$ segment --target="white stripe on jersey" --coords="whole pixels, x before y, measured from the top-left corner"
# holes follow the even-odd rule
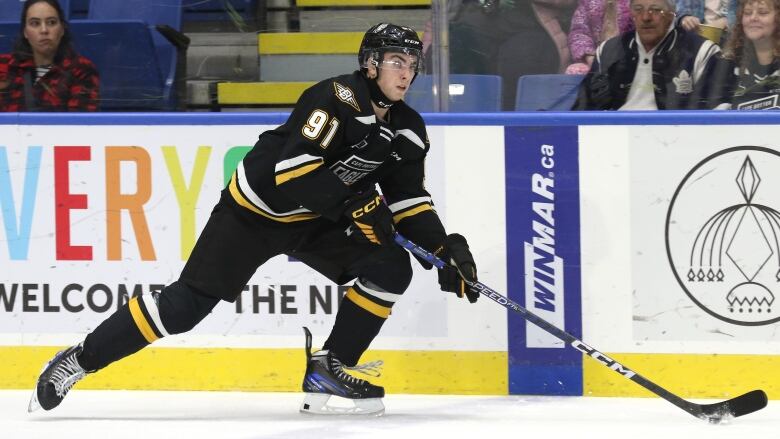
[[[383,126],[380,126],[380,136],[384,138],[387,142],[391,142],[392,141],[394,137],[394,133],[389,129]]]
[[[395,213],[410,207],[416,205],[423,203],[432,204],[431,197],[418,197],[400,201],[392,204],[388,206],[392,213]]]
[[[375,114],[370,116],[362,116],[360,117],[356,116],[355,119],[360,122],[366,125],[370,125],[376,123],[376,118]]]
[[[164,338],[170,335],[166,330],[163,324],[162,324],[157,304],[152,296],[153,295],[142,294],[140,297],[157,330]]]
[[[412,142],[421,148],[425,150],[425,144],[419,136],[409,129],[397,130],[396,135],[402,135],[408,138]]]
[[[369,288],[365,285],[358,279],[354,284],[360,288],[360,290],[381,300],[388,302],[394,303],[402,296],[399,294],[395,294],[377,290]]]
[[[294,168],[306,163],[314,163],[318,162],[322,163],[323,161],[322,157],[320,157],[308,154],[303,154],[298,156],[278,162],[275,167],[275,171],[277,174],[286,170]]]
[[[237,182],[241,190],[248,200],[258,208],[274,216],[280,217],[303,213],[312,213],[311,210],[304,208],[296,209],[291,211],[278,213],[273,210],[265,203],[259,197],[252,189],[247,182],[246,178],[245,169],[242,161],[237,168]]]

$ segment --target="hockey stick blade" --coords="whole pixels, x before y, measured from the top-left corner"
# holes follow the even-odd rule
[[[767,406],[768,400],[766,393],[762,390],[754,390],[723,402],[702,405],[691,403],[692,408],[688,411],[696,416],[714,423],[725,421],[732,417],[737,417],[749,414],[759,410]]]
[[[696,404],[683,399],[658,385],[547,321],[487,286],[478,281],[469,284],[472,290],[476,291],[506,308],[519,314],[525,319],[560,339],[575,349],[585,354],[619,374],[641,386],[696,417],[714,423],[722,422],[760,410],[767,405],[767,394],[761,390],[755,390],[725,401],[711,404]],[[394,237],[395,242],[423,260],[441,270],[447,264],[436,256],[395,232]]]

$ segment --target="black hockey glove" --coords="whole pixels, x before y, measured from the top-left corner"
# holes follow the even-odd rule
[[[363,193],[349,200],[345,204],[345,209],[344,214],[352,223],[347,230],[347,234],[362,243],[369,243],[379,245],[393,244],[393,217],[391,212],[375,189]]]
[[[479,293],[472,290],[466,282],[477,282],[476,265],[465,238],[459,234],[450,234],[445,239],[445,243],[434,253],[448,265],[438,271],[438,280],[442,291],[453,292],[457,294],[461,298],[465,296],[471,303],[475,303],[479,297]]]

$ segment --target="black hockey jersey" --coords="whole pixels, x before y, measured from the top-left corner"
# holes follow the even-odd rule
[[[731,108],[743,110],[749,110],[780,109],[780,61],[776,60],[768,65],[760,65],[752,55],[743,68],[734,69],[738,79],[737,86]]]
[[[342,216],[345,202],[359,192],[372,189],[379,185],[400,232],[430,250],[437,248],[445,239],[444,229],[434,209],[431,197],[424,187],[424,162],[429,146],[424,121],[418,113],[401,101],[393,105],[388,112],[388,123],[397,134],[389,147],[371,143],[369,135],[377,119],[370,101],[368,86],[362,72],[357,72],[324,80],[304,91],[286,122],[276,129],[262,133],[257,143],[238,166],[229,184],[230,193],[240,205],[265,218],[282,223],[308,221],[321,217],[337,222]]]

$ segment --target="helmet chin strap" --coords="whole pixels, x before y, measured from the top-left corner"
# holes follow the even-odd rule
[[[392,107],[393,104],[397,102],[390,99],[381,91],[381,89],[377,83],[377,80],[380,73],[377,67],[377,78],[372,78],[368,77],[367,72],[365,75],[369,90],[371,101],[381,108],[385,108],[386,109]]]

